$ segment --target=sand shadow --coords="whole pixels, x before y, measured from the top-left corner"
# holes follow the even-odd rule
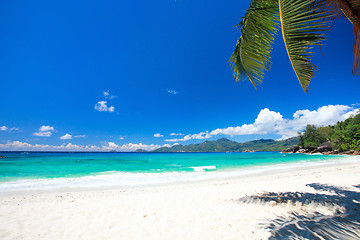
[[[244,203],[249,203],[257,201],[274,205],[279,204],[301,204],[306,205],[315,203],[330,206],[339,206],[333,215],[325,215],[316,211],[311,213],[293,212],[288,216],[280,216],[262,226],[270,230],[272,236],[268,239],[360,239],[360,190],[355,189],[360,187],[360,185],[356,185],[353,191],[334,186],[327,185],[316,183],[306,185],[317,191],[317,193],[289,192],[275,193],[274,192],[244,197],[238,200]]]

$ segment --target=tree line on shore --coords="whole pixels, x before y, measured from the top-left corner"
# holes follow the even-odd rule
[[[299,134],[299,144],[291,148],[285,150],[282,152],[318,153],[316,152],[332,154],[341,153],[355,154],[359,153],[360,149],[360,113],[347,119],[343,121],[337,122],[337,124],[333,125],[317,127],[314,125],[307,125],[304,131]]]

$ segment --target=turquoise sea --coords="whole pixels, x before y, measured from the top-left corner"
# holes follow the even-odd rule
[[[124,187],[139,186],[179,182],[231,177],[259,173],[273,169],[296,168],[304,166],[314,166],[344,162],[360,161],[360,157],[293,154],[284,154],[277,152],[233,153],[46,153],[24,152],[8,153],[4,152],[0,154],[6,158],[0,159],[0,192],[58,188],[77,188],[106,187],[117,186]]]

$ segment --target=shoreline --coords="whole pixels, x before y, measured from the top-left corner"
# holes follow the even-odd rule
[[[190,184],[200,182],[214,181],[241,178],[253,177],[265,175],[270,175],[280,173],[311,169],[315,167],[321,167],[341,165],[355,163],[360,163],[360,157],[354,156],[343,156],[339,158],[334,157],[334,159],[318,160],[307,162],[302,161],[286,163],[278,163],[270,165],[263,165],[251,166],[215,171],[204,171],[211,166],[202,166],[202,171],[186,172],[141,173],[122,172],[108,173],[75,177],[71,177],[32,179],[28,179],[0,182],[0,196],[17,192],[22,193],[54,191],[63,190],[71,191],[105,189],[119,189],[138,188],[184,184]],[[130,178],[130,182],[126,182]]]
[[[320,213],[328,217],[335,215],[345,207],[336,202],[327,204],[327,202],[293,203],[262,202],[255,200],[248,202],[241,202],[242,198],[265,195],[272,192],[279,193],[294,193],[324,195],[334,196],[333,192],[318,191],[308,184],[319,184],[346,189],[356,194],[360,189],[356,186],[360,184],[360,163],[343,163],[336,165],[302,169],[285,170],[248,176],[165,185],[129,188],[93,189],[72,189],[73,191],[66,189],[59,190],[9,193],[0,195],[0,239],[7,239],[17,238],[26,239],[176,239],[266,239],[274,233],[269,224],[280,216],[289,217],[294,213],[301,214],[310,218]]]
[[[172,187],[194,185],[194,186],[206,184],[220,184],[224,182],[233,181],[252,180],[258,178],[270,178],[275,177],[280,178],[284,175],[297,175],[306,174],[310,171],[314,171],[314,165],[299,166],[298,163],[295,163],[296,166],[289,167],[284,164],[274,165],[279,168],[260,169],[264,166],[255,167],[262,171],[257,171],[234,176],[220,177],[196,180],[177,181],[164,183],[143,185],[127,186],[109,186],[93,187],[95,186],[87,187],[62,187],[43,189],[22,190],[18,191],[0,192],[0,198],[2,197],[18,195],[22,196],[25,195],[62,193],[73,192],[71,193],[83,192],[116,191],[122,191],[141,190],[147,189],[149,190],[159,188],[170,188]],[[360,157],[358,162],[341,162],[337,163],[335,162],[319,163],[315,164],[322,170],[326,171],[326,170],[340,167],[351,168],[359,166],[360,169]],[[231,173],[238,172],[235,170],[230,170],[226,171],[222,171],[219,173]],[[206,172],[210,174],[215,172]]]

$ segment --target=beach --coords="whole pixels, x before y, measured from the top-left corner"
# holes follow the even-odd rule
[[[249,240],[360,239],[360,1],[261,1],[257,0],[237,1],[39,1],[2,1],[0,19],[0,77],[1,81],[0,108],[0,240]]]
[[[332,227],[330,219],[335,219],[342,228],[337,234],[347,234],[345,238],[359,237],[360,233],[354,225],[358,219],[351,219],[354,214],[359,211],[360,175],[360,163],[341,163],[336,164],[293,169],[273,170],[246,176],[191,182],[171,183],[163,185],[126,188],[115,187],[109,188],[76,189],[70,188],[32,191],[6,192],[0,194],[0,239],[198,239],[266,239],[284,234],[284,226],[297,234],[303,234],[307,224],[311,227],[317,227],[310,220],[314,218],[326,222],[317,228]],[[283,223],[288,220],[294,222],[294,217],[301,216],[301,220],[292,225]]]

